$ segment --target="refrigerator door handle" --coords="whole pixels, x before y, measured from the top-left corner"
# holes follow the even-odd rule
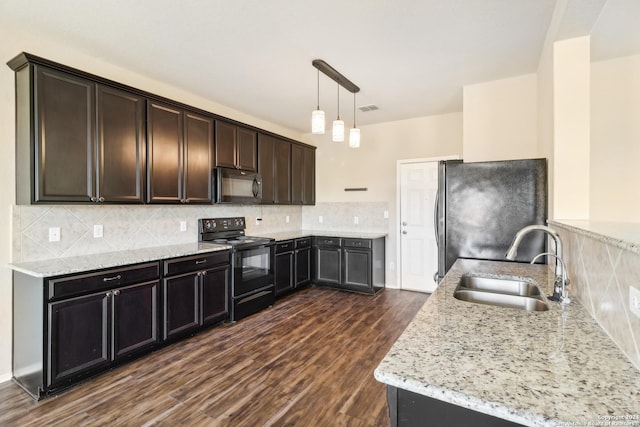
[[[433,217],[434,219],[434,228],[436,244],[439,249],[439,240],[438,219],[438,213],[439,195],[439,191],[436,192],[436,193],[434,205],[434,213]]]

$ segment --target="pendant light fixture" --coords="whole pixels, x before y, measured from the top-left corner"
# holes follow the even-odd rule
[[[354,110],[353,119],[353,126],[350,130],[349,137],[349,148],[360,148],[360,129],[356,127],[356,95],[354,91],[354,105],[353,112]]]
[[[319,105],[319,68],[317,71],[317,108],[312,113],[312,134],[325,134],[325,115],[324,111],[320,110]]]
[[[350,147],[359,147],[360,139],[360,130],[355,127],[355,95],[360,89],[360,88],[324,61],[319,59],[312,60],[312,65],[324,74],[338,83],[337,104],[337,119],[333,121],[332,132],[332,140],[339,143],[344,141],[345,137],[344,121],[340,119],[339,111],[340,107],[339,93],[341,86],[350,92],[354,94],[354,127],[350,132]],[[319,108],[319,82],[318,84],[318,107],[312,114],[312,133],[324,133],[324,113]],[[316,113],[319,118],[322,113],[322,132],[319,125],[315,128],[315,121]],[[318,117],[318,123],[321,121]]]
[[[338,83],[337,90],[338,88],[337,95],[337,119],[333,121],[332,134],[332,138],[333,142],[344,142],[344,121],[340,119],[339,111],[340,107],[339,94],[340,86]]]

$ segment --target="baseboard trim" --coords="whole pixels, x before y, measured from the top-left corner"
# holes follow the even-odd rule
[[[11,373],[7,373],[7,374],[0,375],[0,384],[6,382],[10,381],[12,377],[12,375]]]

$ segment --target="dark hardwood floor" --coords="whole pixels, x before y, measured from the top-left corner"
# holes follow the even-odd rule
[[[218,326],[160,350],[75,387],[65,393],[36,402],[12,382],[0,384],[0,426],[93,426],[97,425],[122,426],[162,425],[209,426],[223,425],[242,426],[389,426],[384,385],[374,380],[373,371],[390,347],[426,300],[428,295],[405,291],[385,290],[374,297],[319,288],[309,288],[277,302],[274,307],[234,324]]]

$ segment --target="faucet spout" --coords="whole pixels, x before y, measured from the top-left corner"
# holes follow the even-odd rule
[[[505,254],[505,258],[509,260],[514,260],[517,255],[517,250],[521,242],[525,235],[532,231],[543,231],[553,238],[555,246],[555,253],[558,258],[562,258],[563,253],[561,240],[559,234],[552,228],[542,225],[530,225],[523,228],[517,232],[512,243]],[[556,276],[562,276],[563,272],[563,267],[557,262],[555,270]]]

